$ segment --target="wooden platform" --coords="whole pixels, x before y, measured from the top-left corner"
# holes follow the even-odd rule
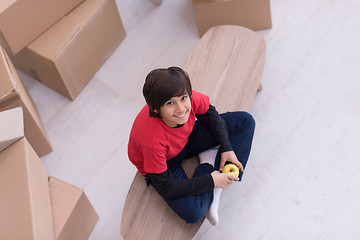
[[[229,26],[212,27],[201,39],[192,51],[187,60],[184,69],[189,74],[192,84],[194,90],[208,95],[211,102],[219,112],[242,110],[249,111],[258,89],[261,90],[261,80],[264,68],[265,61],[266,43],[261,37],[251,30],[242,27],[229,25]]]
[[[265,62],[265,50],[266,46],[264,40],[254,32],[238,26],[219,26],[211,29],[203,36],[191,53],[183,69],[189,73],[194,90],[210,95],[210,102],[215,105],[219,112],[238,110],[249,110],[260,84]],[[125,240],[149,239],[164,240],[192,239],[202,224],[203,220],[195,224],[187,224],[170,209],[153,187],[147,187],[143,176],[137,173],[131,186],[123,209],[121,224],[121,233]],[[198,162],[197,157],[185,160],[183,165],[188,177],[191,177]]]

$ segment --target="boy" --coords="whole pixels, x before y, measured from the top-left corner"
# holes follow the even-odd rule
[[[205,216],[215,226],[218,222],[218,207],[221,190],[227,187],[235,180],[240,180],[250,152],[255,123],[251,115],[245,112],[230,112],[219,115],[214,107],[209,102],[209,98],[205,95],[192,90],[189,76],[181,68],[175,67],[164,69],[155,69],[147,75],[143,89],[143,94],[147,103],[139,113],[133,124],[128,143],[128,155],[130,160],[145,177],[146,182],[154,187],[176,214],[189,223],[194,223],[200,220]],[[183,160],[199,154],[200,163],[191,179],[187,178],[181,164]],[[231,162],[237,165],[241,171],[238,177],[220,172],[226,162]]]

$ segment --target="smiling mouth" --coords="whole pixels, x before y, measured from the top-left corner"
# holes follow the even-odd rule
[[[188,112],[187,110],[186,112],[181,115],[177,115],[179,116],[175,115],[176,118],[181,118],[185,117]]]

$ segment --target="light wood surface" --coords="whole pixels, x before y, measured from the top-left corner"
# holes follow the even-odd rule
[[[259,87],[264,68],[266,44],[262,37],[250,30],[239,26],[234,26],[228,25],[211,28],[202,38],[190,55],[186,63],[184,68],[189,74],[194,90],[207,94],[210,98],[211,103],[216,107],[219,112],[242,110],[249,110]]]
[[[191,53],[185,65],[185,69],[189,74],[195,90],[208,94],[215,106],[219,105],[222,111],[229,110],[248,110],[252,103],[259,86],[264,67],[265,57],[265,43],[260,36],[249,30],[238,26],[219,26],[211,29],[204,35]],[[163,240],[191,239],[195,236],[204,219],[194,224],[188,224],[180,218],[169,208],[165,202],[151,186],[148,188],[145,183],[144,177],[137,172],[126,199],[121,222],[121,233],[125,240],[147,239]],[[189,177],[191,177],[199,163],[195,157],[184,161],[184,169]]]

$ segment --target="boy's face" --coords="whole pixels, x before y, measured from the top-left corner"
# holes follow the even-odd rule
[[[165,104],[160,107],[160,114],[165,124],[170,127],[176,127],[179,125],[185,124],[188,121],[189,115],[191,111],[191,102],[188,93],[184,93],[182,96],[178,97],[173,97],[164,103]]]

